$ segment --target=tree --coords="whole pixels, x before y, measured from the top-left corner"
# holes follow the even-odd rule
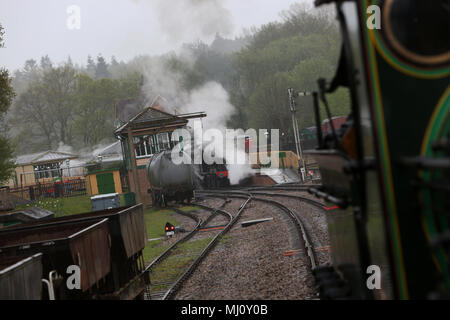
[[[97,58],[97,63],[95,71],[95,78],[96,80],[106,78],[110,78],[111,76],[108,70],[108,65],[105,60],[101,55],[98,55]]]
[[[111,135],[113,130],[113,114],[114,99],[116,94],[113,80],[103,79],[97,81],[91,78],[87,75],[81,75],[77,76],[77,88],[76,105],[74,127],[75,133],[82,142],[83,147],[91,146],[96,144],[106,137]]]
[[[64,65],[57,68],[54,68],[44,73],[41,86],[39,88],[42,92],[44,96],[46,105],[48,109],[47,119],[54,123],[58,142],[71,145],[73,139],[72,130],[73,115],[75,107],[76,81],[76,70],[68,65]]]
[[[106,79],[95,80],[91,78],[86,74],[82,74],[77,77],[77,86],[76,103],[74,127],[74,133],[78,140],[82,142],[82,147],[94,146],[105,139],[113,139],[114,121],[114,104],[117,99],[134,98],[138,97],[140,93],[141,81],[141,76],[137,73],[118,80]]]
[[[53,68],[53,64],[51,60],[47,54],[46,56],[42,57],[41,58],[40,63],[40,67],[41,69],[46,71],[52,68]]]
[[[119,63],[116,59],[114,55],[111,57],[111,61],[110,65],[113,67],[115,67],[119,66]]]
[[[68,62],[64,65],[54,68],[47,56],[43,57],[39,67],[34,60],[27,61],[24,68],[16,73],[16,82],[22,89],[14,103],[11,122],[13,126],[13,139],[17,144],[17,149],[21,154],[46,150],[57,147],[61,142],[74,148],[90,147],[100,142],[106,138],[113,139],[114,119],[114,104],[116,99],[137,98],[141,94],[142,76],[138,73],[130,73],[126,76],[114,80],[106,78],[95,80],[86,73],[80,73]]]
[[[27,137],[32,138],[32,143],[37,146],[41,136],[44,140],[45,149],[51,149],[57,139],[55,128],[55,123],[51,117],[51,111],[47,103],[45,95],[45,90],[42,86],[42,82],[36,81],[31,84],[25,92],[20,95],[15,104],[16,108],[15,111],[16,115],[15,124],[26,123],[29,125],[24,129]]]
[[[87,74],[91,77],[94,78],[96,73],[96,65],[94,61],[90,55],[88,55],[87,59],[87,63],[86,70]]]
[[[0,183],[8,180],[12,173],[14,166],[14,162],[12,161],[13,155],[13,149],[8,140],[4,136],[0,136]],[[10,78],[8,70],[1,68],[0,71],[0,119],[1,121],[9,108],[15,95],[11,83],[12,79]],[[3,41],[4,29],[0,24],[0,48],[4,47]]]
[[[10,106],[15,95],[15,94],[11,85],[12,80],[9,76],[9,71],[3,68],[1,69],[0,70],[0,115],[5,114],[8,110]]]
[[[340,39],[338,29],[332,19],[332,15],[327,11],[312,14],[307,7],[302,5],[295,5],[282,14],[284,22],[269,23],[255,30],[247,47],[234,54],[234,63],[240,85],[234,85],[232,96],[238,110],[238,114],[245,114],[249,127],[258,128],[283,128],[285,135],[283,139],[287,139],[292,136],[292,122],[287,99],[287,88],[291,87],[297,90],[305,90],[310,91],[317,90],[317,79],[321,77],[330,78],[334,75],[340,48]],[[349,98],[346,90],[341,90],[328,97],[331,111],[333,115],[347,115],[349,111]],[[313,125],[313,114],[311,106],[306,107],[299,104],[298,122],[301,129]]]
[[[329,79],[334,75],[340,51],[339,29],[334,21],[332,11],[310,11],[307,5],[294,5],[282,14],[282,21],[269,23],[246,32],[244,37],[232,40],[225,39],[218,35],[210,45],[199,41],[184,45],[182,53],[169,53],[159,56],[140,55],[125,63],[112,56],[109,65],[100,54],[96,59],[88,55],[86,67],[81,69],[75,66],[54,67],[48,57],[41,58],[39,66],[34,60],[27,61],[23,69],[15,73],[14,86],[19,96],[17,107],[18,116],[25,117],[26,110],[38,110],[33,121],[27,114],[27,126],[15,136],[22,149],[46,148],[60,141],[81,147],[91,146],[112,136],[115,99],[136,98],[150,103],[157,94],[166,98],[168,106],[181,107],[189,100],[190,94],[211,81],[219,82],[228,92],[229,100],[236,108],[236,113],[230,116],[228,126],[238,128],[248,128],[283,129],[282,143],[288,145],[293,138],[291,118],[287,97],[287,88],[291,87],[297,90],[317,90],[317,78],[322,77]],[[349,111],[349,98],[346,88],[327,96],[332,115],[346,115]],[[313,126],[313,113],[299,104],[298,121],[300,127]],[[49,121],[41,122],[38,117],[42,116]]]

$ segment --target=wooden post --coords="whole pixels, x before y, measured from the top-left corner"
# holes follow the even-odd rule
[[[21,191],[22,199],[24,198],[23,189],[23,173],[21,173],[20,177],[21,187]]]
[[[136,160],[134,149],[134,146],[132,132],[131,127],[128,127],[127,131],[129,146],[129,150],[130,152],[132,169],[133,179],[135,192],[137,203],[142,203],[142,199],[139,186],[138,179],[137,169]]]

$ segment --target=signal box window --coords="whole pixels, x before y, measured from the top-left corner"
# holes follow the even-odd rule
[[[161,151],[170,150],[171,148],[169,133],[161,133],[153,135],[147,135],[133,138],[134,142],[136,158],[140,158],[149,157],[156,153]]]

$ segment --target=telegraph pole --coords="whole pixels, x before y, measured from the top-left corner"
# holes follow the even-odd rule
[[[288,88],[288,92],[290,104],[290,109],[292,117],[295,142],[297,154],[299,157],[299,170],[300,168],[302,182],[306,181],[305,180],[305,174],[306,170],[305,169],[303,155],[301,145],[300,137],[298,128],[298,124],[296,116],[296,109],[295,96],[294,98],[295,93],[293,88]]]
[[[290,104],[290,109],[292,116],[293,125],[295,142],[296,146],[297,153],[299,157],[299,165],[301,173],[303,183],[306,179],[307,170],[306,161],[304,160],[300,136],[297,119],[296,114],[296,103],[295,99],[298,95],[299,97],[306,96],[310,96],[312,92],[303,91],[305,92],[295,92],[293,88],[288,88],[288,92]]]
[[[306,178],[308,173],[307,168],[307,163],[302,156],[303,165],[305,176]],[[300,97],[305,96],[309,96],[313,94],[310,92],[305,91],[303,92],[298,92],[297,96],[298,95]],[[300,134],[299,136],[299,141],[300,149],[301,147]]]

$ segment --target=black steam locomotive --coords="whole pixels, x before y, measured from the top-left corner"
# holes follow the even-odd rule
[[[326,95],[341,86],[349,88],[351,100],[351,112],[341,129],[334,128],[325,136],[318,130],[319,148],[311,152],[320,164],[323,187],[309,190],[325,200],[331,210],[327,212],[331,245],[332,266],[314,270],[323,298],[401,299],[449,298],[450,286],[449,254],[450,250],[450,175],[450,10],[449,1],[440,0],[432,1],[415,0],[343,1],[317,0],[316,5],[335,2],[343,39],[340,62],[334,79],[330,82],[321,79],[318,83],[319,90],[314,95],[317,127],[320,128],[319,103],[321,99],[330,118]]]

